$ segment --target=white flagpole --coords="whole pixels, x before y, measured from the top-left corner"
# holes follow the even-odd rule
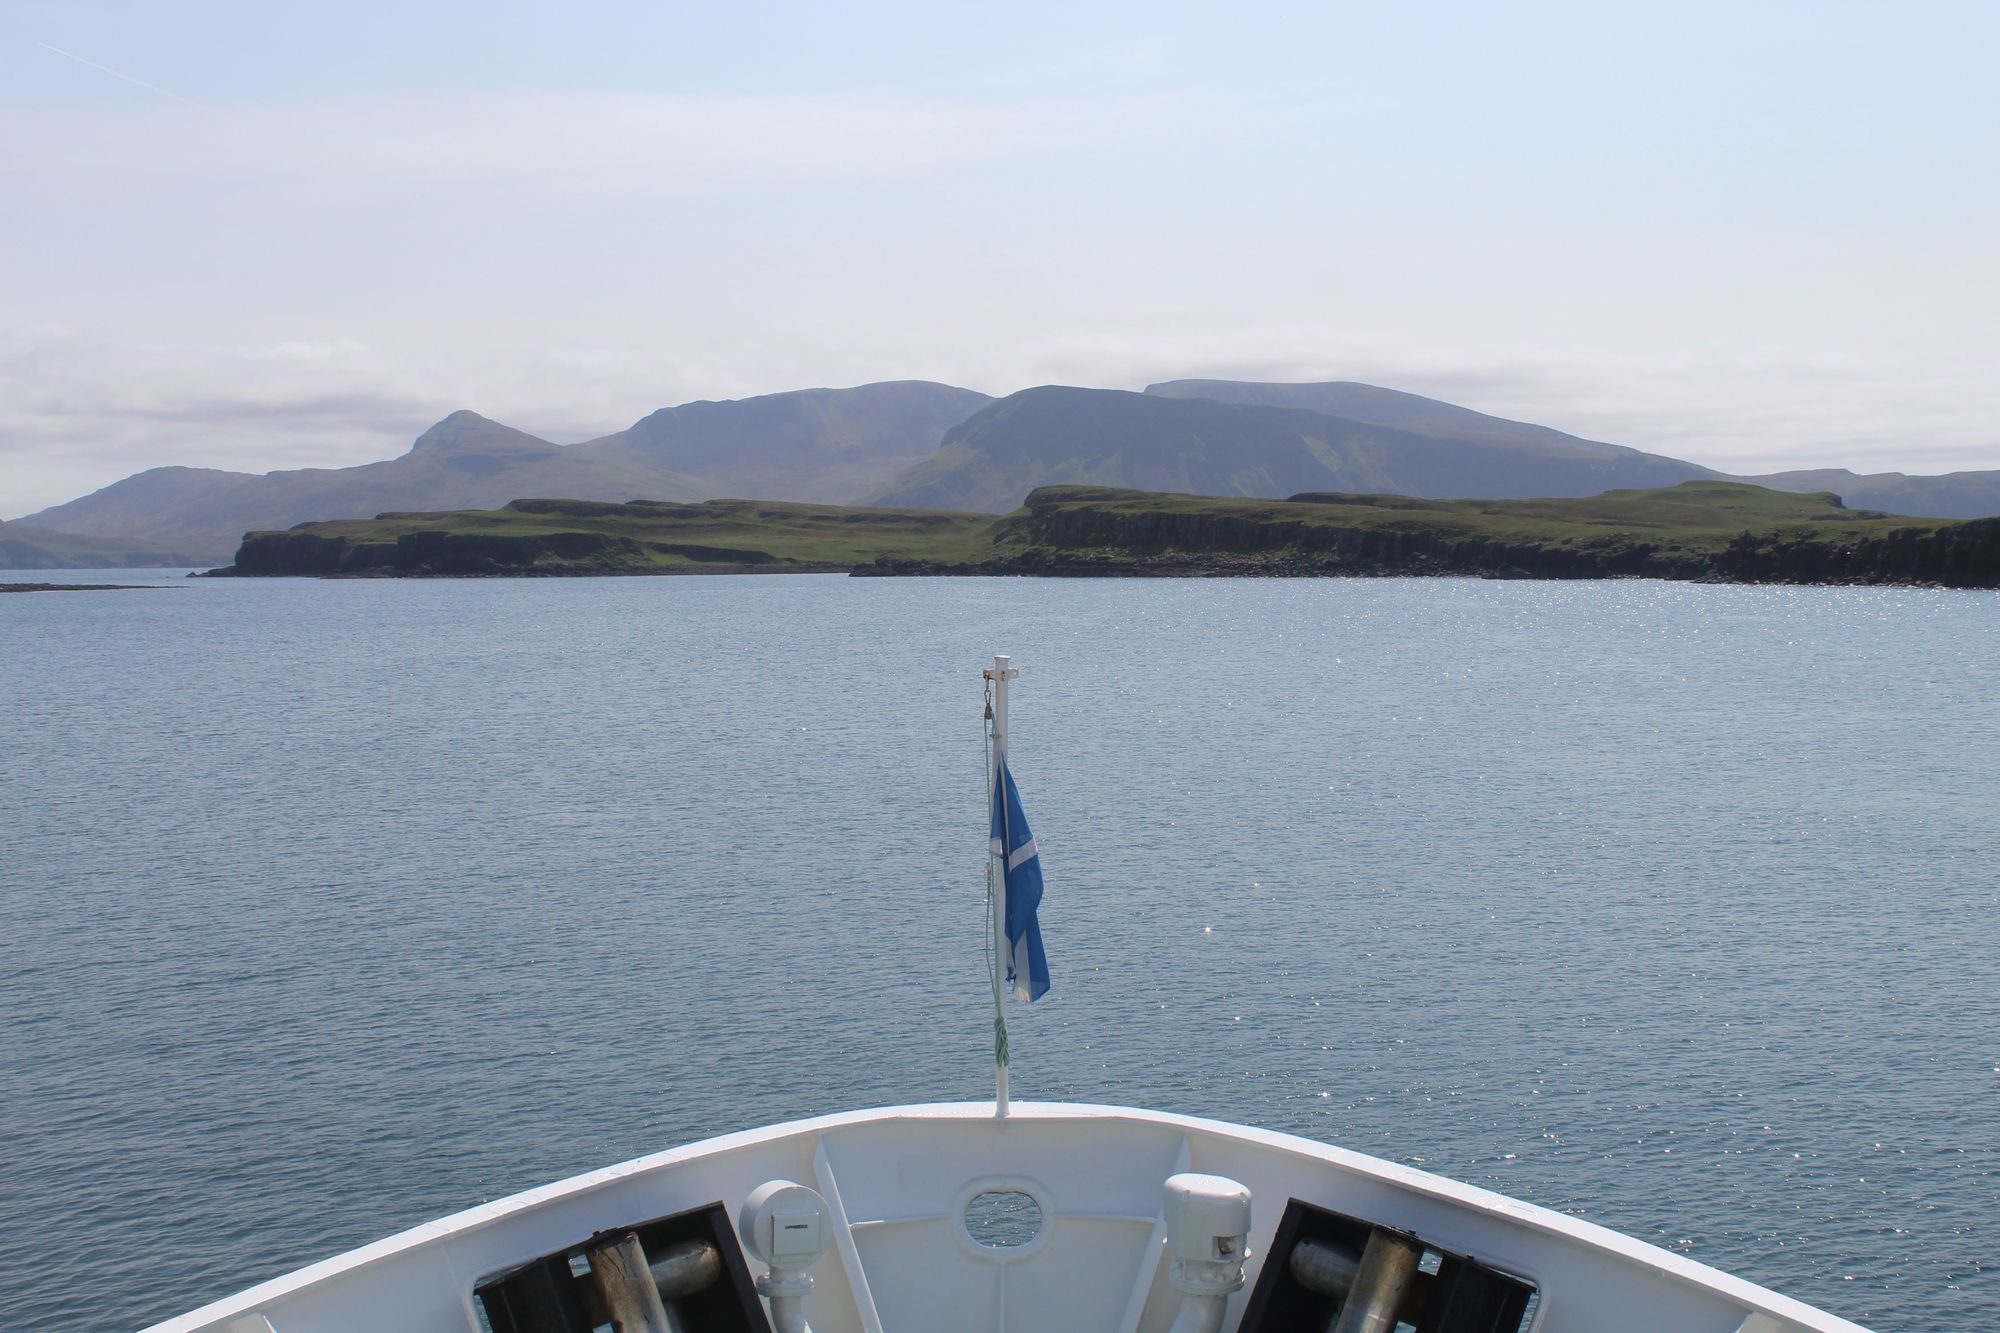
[[[1006,851],[1005,844],[997,857],[989,853],[989,881],[992,888],[993,972],[992,976],[995,1013],[995,1117],[1006,1118],[1009,1109],[1008,1058],[1005,1031],[1005,965],[1011,949],[1006,933]],[[989,799],[996,804],[1005,798],[999,788],[999,774],[1006,755],[1008,682],[1019,674],[1006,655],[995,655],[994,666],[983,674],[993,685],[993,714],[992,769],[989,775]],[[994,806],[989,803],[989,817]]]

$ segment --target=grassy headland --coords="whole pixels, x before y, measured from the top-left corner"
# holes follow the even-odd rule
[[[867,574],[1035,574],[1065,576],[1230,575],[1465,575],[1556,578],[1636,577],[1803,583],[1927,583],[1966,587],[2000,587],[2000,519],[1960,521],[1900,517],[1844,508],[1832,494],[1800,495],[1728,481],[1693,481],[1666,488],[1612,491],[1586,499],[1441,501],[1394,495],[1302,494],[1283,501],[1195,496],[1076,486],[1042,487],[1017,512],[1001,515],[725,500],[698,504],[523,500],[499,510],[384,514],[377,519],[303,524],[286,532],[247,535],[232,574],[413,576],[844,570]]]
[[[247,534],[231,572],[242,575],[346,575],[408,576],[843,571],[884,556],[940,561],[970,561],[985,555],[992,515],[735,500],[681,503],[525,499],[496,510],[385,513],[374,519],[305,523],[284,531]]]

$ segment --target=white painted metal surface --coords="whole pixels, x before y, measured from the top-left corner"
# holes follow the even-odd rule
[[[756,1291],[765,1301],[774,1333],[812,1333],[807,1324],[805,1306],[814,1284],[810,1271],[824,1253],[829,1210],[823,1198],[809,1188],[785,1179],[759,1185],[744,1203],[735,1228],[739,1241],[750,1257],[765,1264],[769,1270],[756,1278]]]
[[[1005,853],[996,839],[991,847],[988,869],[991,902],[992,974],[996,1032],[1005,1026],[1005,990],[1004,981],[1009,945],[1006,929],[1006,875]],[[987,778],[989,809],[1002,798],[997,791],[998,775],[1006,760],[1009,682],[1019,676],[1019,670],[1011,667],[1009,655],[995,655],[994,666],[983,673],[991,689],[991,752]],[[1004,1118],[1008,1114],[1010,1101],[1008,1066],[996,1049],[995,1078],[996,1087],[994,1115]]]
[[[1243,1184],[1217,1175],[1186,1171],[1169,1177],[1164,1185],[1162,1213],[1170,1262],[1169,1281],[1181,1298],[1181,1308],[1169,1333],[1219,1333],[1228,1314],[1229,1299],[1244,1287],[1254,1199]]]
[[[825,1201],[830,1244],[802,1304],[814,1333],[1168,1333],[1181,1303],[1170,1284],[1162,1185],[1177,1173],[1195,1171],[1243,1183],[1254,1197],[1246,1277],[1253,1288],[1287,1200],[1293,1197],[1415,1234],[1538,1284],[1534,1333],[1864,1333],[1856,1325],[1687,1259],[1594,1225],[1431,1174],[1288,1135],[1212,1121],[1124,1108],[1016,1102],[1004,1120],[985,1102],[863,1111],[733,1134],[628,1162],[468,1210],[312,1266],[156,1326],[148,1333],[222,1333],[268,1326],[277,1333],[474,1333],[483,1328],[471,1291],[480,1279],[581,1242],[597,1232],[720,1201],[733,1217],[759,1185],[781,1178],[811,1186]],[[1024,1191],[1042,1207],[1042,1228],[1027,1244],[989,1248],[966,1230],[964,1205],[991,1189]],[[1221,1328],[1236,1329],[1249,1290],[1229,1296]]]

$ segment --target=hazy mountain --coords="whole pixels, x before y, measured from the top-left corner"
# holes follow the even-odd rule
[[[432,426],[399,458],[348,468],[246,473],[179,467],[156,468],[29,517],[27,523],[138,550],[148,543],[196,563],[225,561],[245,532],[389,512],[492,508],[522,498],[689,501],[728,497],[1005,511],[1040,484],[1077,483],[1230,496],[1280,497],[1304,491],[1392,492],[1435,498],[1561,498],[1720,476],[1694,464],[1488,415],[1420,396],[1358,383],[1273,384],[1183,379],[1151,386],[1145,393],[1046,386],[996,400],[970,390],[924,381],[898,381],[685,404],[652,413],[625,430],[574,446],[561,446],[465,411]],[[1941,517],[2000,515],[2000,472],[1913,477],[1813,470],[1750,479],[1782,490],[1837,492],[1853,507]]]
[[[770,498],[815,503],[849,503],[883,489],[905,468],[935,451],[946,432],[992,400],[987,394],[926,381],[892,381],[844,389],[817,388],[730,401],[698,401],[656,411],[624,431],[576,447],[580,453],[686,474],[706,497]]]
[[[206,560],[226,560],[248,530],[283,528],[314,519],[371,517],[387,510],[425,510],[496,506],[514,498],[545,495],[612,500],[696,498],[686,479],[610,460],[582,458],[563,447],[461,410],[427,430],[404,456],[389,460],[342,469],[303,469],[254,474],[176,467],[145,471],[82,498],[31,516],[36,524],[101,535],[148,540],[192,549]]]
[[[1669,458],[1575,437],[1546,427],[1497,418],[1445,402],[1355,382],[1285,384],[1191,379],[1150,385],[1146,393],[1183,398],[1196,397],[1248,404],[1301,407],[1348,419],[1420,433],[1505,444],[1552,457],[1597,458],[1614,463],[1621,479],[1605,482],[1606,488],[1661,485],[1692,477],[1723,477],[1727,475]],[[1859,475],[1845,469],[1814,469],[1739,478],[1766,487],[1800,493],[1832,491],[1849,506],[1914,516],[1966,518],[2000,515],[2000,471],[1973,471],[1931,476],[1886,473]]]
[[[192,566],[207,563],[207,557],[149,543],[109,540],[63,532],[18,522],[0,522],[0,569],[100,569]]]
[[[1356,382],[1270,383],[1205,380],[1180,380],[1149,385],[1147,394],[1179,398],[1200,398],[1253,405],[1301,408],[1349,420],[1439,438],[1492,445],[1525,457],[1592,461],[1603,465],[1602,475],[1614,477],[1598,489],[1645,487],[1724,475],[1690,463],[1621,446],[1580,438],[1548,427],[1500,418],[1432,398]],[[1481,491],[1481,497],[1509,498],[1496,491]],[[1521,492],[1523,498],[1556,492]]]
[[[1076,483],[1224,496],[1281,497],[1304,491],[1399,493],[1442,498],[1580,497],[1618,487],[1653,486],[1715,475],[1695,465],[1587,441],[1368,386],[1225,386],[1248,390],[1331,389],[1379,416],[1392,410],[1425,429],[1391,427],[1295,406],[1239,403],[1183,394],[1164,384],[1145,394],[1052,386],[1030,389],[993,403],[950,432],[936,454],[903,473],[875,502],[892,505],[1001,511],[1013,508],[1037,485]],[[1449,430],[1454,413],[1468,419],[1462,432]]]
[[[286,528],[303,521],[371,517],[382,512],[493,508],[519,498],[686,501],[728,496],[818,501],[851,500],[886,484],[897,471],[934,450],[945,431],[989,400],[986,395],[938,384],[908,381],[839,389],[814,389],[727,402],[698,402],[654,413],[622,432],[573,447],[559,445],[462,410],[431,427],[399,458],[347,468],[294,470],[257,474],[179,467],[151,469],[30,517],[38,525],[126,540],[154,541],[192,551],[198,562],[226,561],[247,531]]]
[[[1895,514],[1948,518],[1973,518],[2000,515],[2000,470],[1970,471],[1928,476],[1897,473],[1856,474],[1846,468],[1786,472],[1745,479],[1775,489],[1797,492],[1830,491],[1840,495],[1850,508],[1880,510]]]

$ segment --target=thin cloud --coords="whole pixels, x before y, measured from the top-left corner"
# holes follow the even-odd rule
[[[1147,92],[1009,102],[852,95],[697,95],[545,90],[535,91],[370,94],[249,107],[217,106],[197,124],[166,126],[126,109],[103,107],[68,115],[59,141],[39,132],[0,136],[0,164],[56,192],[73,185],[82,166],[121,181],[139,177],[280,185],[342,197],[423,188],[489,185],[599,195],[697,194],[717,189],[891,178],[989,165],[1001,159],[1104,152],[1208,127],[1252,124],[1272,114],[1270,108],[1198,94]]]
[[[155,94],[192,107],[200,107],[204,105],[192,99],[140,79],[95,61],[45,42],[36,42],[45,50]]]

